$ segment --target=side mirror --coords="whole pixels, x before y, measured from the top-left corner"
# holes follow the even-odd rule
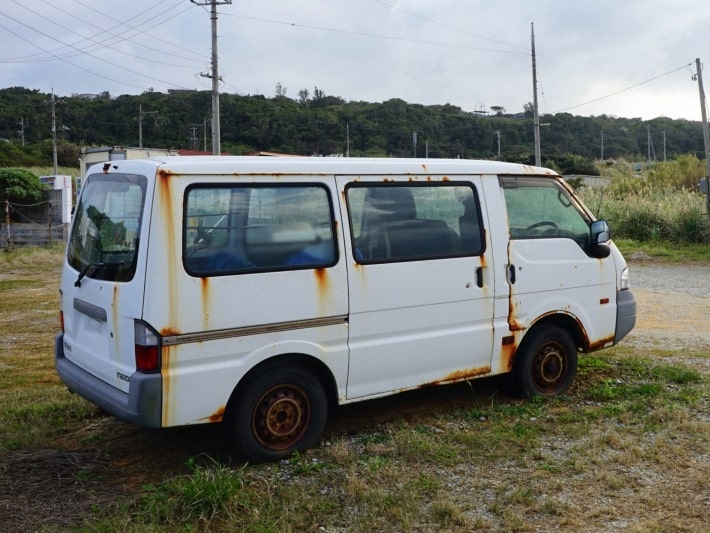
[[[590,241],[592,245],[601,244],[606,242],[611,239],[610,229],[608,223],[604,220],[599,220],[592,222],[590,228],[590,233],[591,239]]]
[[[590,246],[589,255],[596,258],[602,259],[608,257],[611,252],[611,248],[605,243],[611,239],[609,224],[604,220],[593,221],[590,227]]]

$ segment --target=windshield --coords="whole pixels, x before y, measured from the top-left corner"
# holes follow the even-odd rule
[[[147,181],[143,176],[120,174],[101,174],[90,176],[84,185],[80,201],[75,211],[72,229],[67,248],[68,263],[80,272],[79,276],[112,281],[129,281],[134,277],[139,240],[139,236]]]

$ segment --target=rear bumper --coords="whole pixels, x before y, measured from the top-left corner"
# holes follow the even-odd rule
[[[634,328],[636,320],[636,302],[633,293],[629,290],[617,291],[617,306],[616,329],[614,344],[619,342]]]
[[[119,390],[94,376],[67,359],[64,354],[63,339],[63,334],[58,334],[55,339],[55,363],[58,374],[63,383],[73,392],[79,395],[115,417],[143,427],[156,428],[161,426],[162,398],[162,378],[160,374],[150,374],[134,373],[131,377],[128,394]]]

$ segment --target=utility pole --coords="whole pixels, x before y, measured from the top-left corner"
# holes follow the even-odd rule
[[[666,162],[667,160],[666,138],[666,131],[664,130],[662,130],[663,136],[663,161]]]
[[[142,121],[145,116],[149,114],[153,114],[157,113],[157,111],[145,112],[142,111],[142,104],[139,104],[139,148],[142,149],[143,147],[142,125]]]
[[[56,123],[56,115],[55,110],[56,104],[52,87],[51,100],[51,130],[52,134],[53,156],[53,172],[54,176],[58,175],[58,167],[57,146]]]
[[[710,179],[710,134],[708,125],[707,110],[704,90],[703,85],[702,73],[700,59],[696,57],[696,75],[698,83],[700,99],[702,123],[705,155],[708,175],[706,181],[706,185],[708,190],[707,195],[707,202],[710,207]]]
[[[497,153],[499,160],[501,156],[501,139],[500,134],[501,134],[500,130],[498,130],[493,133],[497,136]]]
[[[533,86],[533,111],[535,151],[535,165],[539,167],[541,166],[540,128],[538,108],[538,95],[537,86],[536,63],[534,28],[534,23],[531,23],[531,38],[532,60]]]
[[[346,157],[350,157],[350,140],[349,127],[349,123],[346,123]]]
[[[605,130],[601,129],[601,149],[600,160],[603,161],[604,161],[604,131]]]
[[[219,98],[219,82],[221,79],[219,75],[217,47],[217,5],[231,4],[233,0],[212,0],[201,2],[194,0],[190,1],[197,5],[211,5],[211,29],[212,43],[211,74],[200,74],[204,77],[212,78],[212,141],[213,155],[221,155],[220,136],[220,121]]]
[[[21,145],[24,146],[25,144],[25,137],[24,132],[25,128],[24,121],[24,117],[21,117],[20,122],[19,120],[18,124],[20,127],[20,131],[19,129],[17,133],[20,135],[21,141]]]
[[[413,157],[416,158],[417,156],[416,152],[417,140],[417,132],[413,132],[412,138],[413,146]]]

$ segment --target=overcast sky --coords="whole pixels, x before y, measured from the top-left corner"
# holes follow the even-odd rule
[[[566,112],[576,115],[604,115],[649,119],[662,116],[700,121],[701,113],[695,59],[710,65],[710,0],[238,0],[218,6],[218,50],[222,92],[273,97],[278,82],[286,89],[286,96],[297,99],[302,89],[317,89],[349,101],[381,102],[393,98],[426,105],[451,104],[468,111],[490,111],[491,106],[501,106],[509,113],[521,112],[525,104],[533,101],[531,28],[534,24],[540,114]],[[211,58],[210,8],[182,0],[119,0],[3,0],[0,9],[0,83],[3,88],[17,86],[63,95],[108,92],[113,96],[180,88],[210,90]],[[703,75],[706,95],[710,86],[710,70]]]

